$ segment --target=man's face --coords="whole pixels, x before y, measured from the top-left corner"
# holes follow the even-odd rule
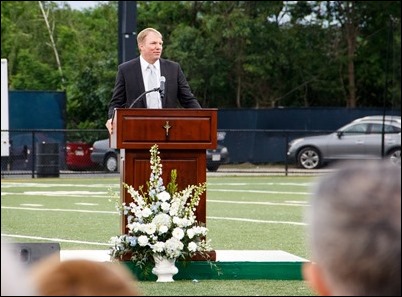
[[[159,35],[153,32],[150,32],[139,46],[141,53],[143,57],[147,62],[152,64],[161,57],[161,55],[163,47],[163,41],[159,36]]]

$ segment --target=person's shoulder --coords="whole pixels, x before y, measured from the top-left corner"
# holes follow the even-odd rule
[[[122,63],[117,67],[120,69],[125,69],[129,67],[133,67],[132,66],[140,63],[140,61],[139,57],[132,59],[128,61]]]
[[[180,64],[177,62],[172,60],[166,59],[162,59],[161,57],[160,62],[161,65],[170,66],[180,67]]]

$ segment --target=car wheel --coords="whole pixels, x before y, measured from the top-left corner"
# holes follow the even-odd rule
[[[108,154],[105,159],[104,163],[104,167],[106,171],[111,172],[116,172],[117,170],[118,165],[117,160],[117,156],[114,154]]]
[[[308,147],[304,148],[299,152],[297,160],[298,160],[298,165],[306,169],[316,169],[320,167],[321,165],[321,158],[320,154],[318,150],[312,147]]]
[[[209,165],[207,166],[207,170],[211,172],[216,172],[218,169],[220,165],[218,164],[216,165]]]
[[[401,165],[401,152],[400,148],[399,148],[392,150],[388,155],[389,160],[390,158],[391,163],[396,165],[400,167]]]

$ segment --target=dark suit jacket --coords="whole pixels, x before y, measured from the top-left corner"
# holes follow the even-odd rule
[[[112,98],[109,104],[108,118],[112,117],[115,108],[125,108],[130,106],[136,98],[138,98],[145,90],[139,57],[138,57],[119,65],[114,88]],[[201,108],[201,107],[198,101],[192,93],[184,74],[179,64],[170,60],[160,59],[160,66],[161,76],[166,77],[165,88],[165,95],[162,101],[162,108]],[[146,108],[146,96],[145,96],[136,102],[133,108]]]

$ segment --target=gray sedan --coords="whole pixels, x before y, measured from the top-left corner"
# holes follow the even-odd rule
[[[298,164],[298,166],[307,169],[315,169],[321,167],[329,162],[339,160],[351,160],[378,159],[383,157],[387,157],[395,164],[400,166],[401,136],[401,116],[369,116],[357,119],[339,129],[331,134],[305,137],[292,140],[288,146],[288,160]]]

